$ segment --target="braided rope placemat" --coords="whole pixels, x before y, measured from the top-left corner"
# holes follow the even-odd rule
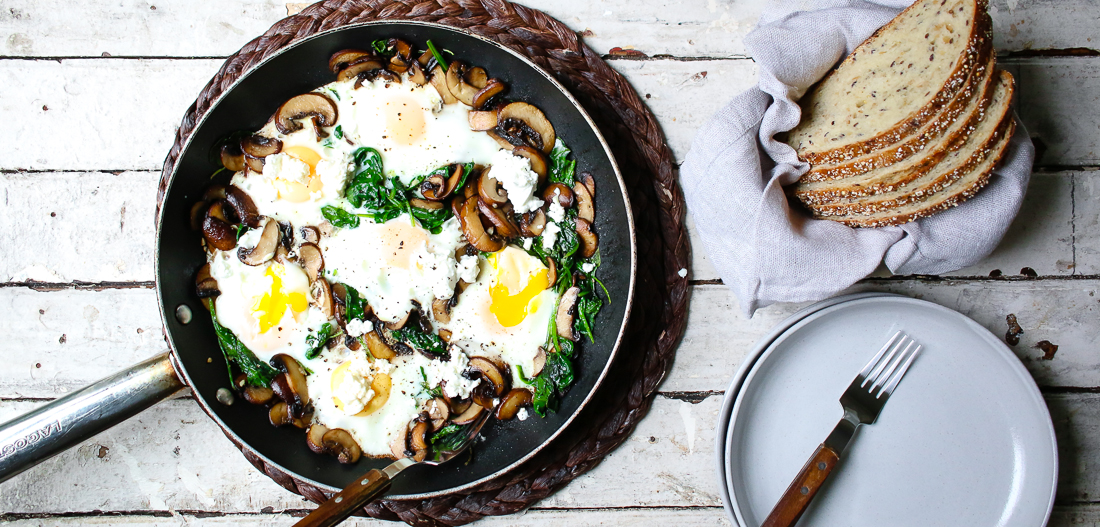
[[[689,266],[690,252],[684,218],[684,202],[677,180],[672,156],[655,118],[624,79],[578,39],[577,33],[544,13],[502,0],[325,0],[284,19],[227,59],[186,113],[164,166],[158,192],[158,209],[166,191],[170,171],[200,117],[241,74],[290,43],[316,33],[349,24],[385,19],[433,22],[460,28],[510,47],[555,76],[587,110],[613,150],[629,192],[637,230],[638,274],[630,321],[611,373],[581,414],[550,446],[511,472],[462,492],[424,500],[380,500],[371,504],[361,513],[380,519],[404,521],[411,525],[461,525],[488,515],[508,514],[525,509],[589,470],[625,440],[648,411],[656,389],[670,367],[675,350],[687,322],[688,280],[678,272]],[[248,446],[234,442],[252,464],[287,489],[319,503],[327,498],[325,492],[264,462]]]

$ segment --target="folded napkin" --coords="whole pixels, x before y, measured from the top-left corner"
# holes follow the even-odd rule
[[[787,0],[768,9],[745,42],[760,71],[758,85],[737,96],[699,129],[679,174],[690,212],[710,259],[747,314],[772,303],[819,300],[834,295],[875,270],[882,261],[894,274],[940,274],[975,264],[994,250],[1019,209],[1030,177],[1035,150],[1021,123],[988,186],[962,205],[904,225],[880,228],[853,228],[831,221],[812,219],[809,214],[790,207],[782,187],[794,183],[810,166],[798,159],[793,148],[772,138],[778,133],[794,128],[802,115],[796,101],[845,56],[910,3],[904,0],[833,0],[813,2]],[[796,10],[796,6],[812,5],[812,10]]]

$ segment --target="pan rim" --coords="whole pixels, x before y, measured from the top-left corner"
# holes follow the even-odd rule
[[[164,195],[166,199],[178,175],[179,164],[191,147],[195,132],[234,89],[252,74],[286,52],[313,40],[324,38],[331,34],[365,26],[421,26],[434,28],[479,40],[512,55],[544,78],[568,100],[593,132],[609,161],[623,201],[629,239],[630,267],[624,314],[609,355],[593,385],[573,412],[547,438],[525,455],[487,475],[462,485],[425,493],[385,495],[385,499],[400,500],[429,499],[464,491],[497,478],[518,467],[540,453],[572,424],[603,384],[619,352],[632,311],[637,278],[637,236],[630,196],[613,152],[594,120],[568,89],[550,74],[525,56],[495,41],[461,28],[433,22],[393,19],[359,22],[325,30],[291,43],[273,53],[241,73],[210,105],[209,109],[198,118],[170,169]],[[191,378],[177,355],[175,340],[170,329],[168,313],[162,294],[160,251],[160,241],[166,208],[161,204],[156,219],[156,249],[154,257],[155,288],[162,326],[169,348],[169,355],[177,374],[188,387],[192,386]],[[276,467],[297,480],[327,491],[336,492],[340,489],[304,476],[270,459],[246,442],[214,412],[202,397],[194,397],[199,406],[240,449],[245,449],[268,465]]]

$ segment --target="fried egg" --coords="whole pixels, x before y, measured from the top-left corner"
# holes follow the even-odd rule
[[[276,138],[284,143],[280,152],[266,157],[262,173],[238,172],[230,182],[248,193],[255,203],[260,214],[297,225],[317,225],[325,220],[320,209],[327,205],[339,205],[349,176],[353,169],[351,144],[331,136],[319,142],[313,128],[309,126],[288,135],[279,133],[272,123],[260,131],[262,135]]]
[[[443,326],[452,332],[451,342],[461,345],[473,355],[499,358],[513,367],[513,379],[521,384],[516,366],[522,366],[526,375],[530,375],[534,368],[534,357],[546,342],[550,320],[555,315],[557,294],[550,287],[548,270],[539,259],[514,246],[508,246],[501,251],[492,254],[482,262],[479,279],[462,292],[456,305],[451,311],[451,321]]]
[[[413,308],[413,300],[424,306],[430,306],[435,298],[451,298],[459,279],[464,272],[469,277],[471,267],[476,269],[476,257],[463,256],[461,262],[455,258],[455,250],[465,244],[457,219],[451,218],[444,223],[440,234],[432,234],[414,223],[406,213],[380,225],[365,220],[356,228],[336,230],[332,236],[322,239],[321,246],[325,259],[327,276],[331,282],[341,282],[352,286],[364,297],[381,320],[391,322],[401,319]]]
[[[278,353],[286,353],[303,362],[308,348],[306,340],[310,333],[316,332],[328,319],[320,310],[309,303],[309,280],[304,271],[294,263],[285,264],[272,260],[258,266],[251,266],[239,261],[235,251],[224,252],[218,251],[211,258],[211,274],[217,281],[221,294],[215,299],[215,309],[219,323],[233,332],[243,344],[265,362]],[[254,245],[261,233],[261,229],[252,229],[241,238],[241,246]]]
[[[333,83],[332,90],[339,94],[338,109],[344,132],[356,143],[376,148],[382,155],[384,168],[388,176],[397,175],[406,183],[416,176],[428,173],[441,166],[458,162],[472,162],[486,165],[501,148],[499,144],[485,133],[470,131],[468,112],[471,108],[461,103],[446,104],[432,85],[418,86],[406,78],[399,84],[380,78],[354,89],[354,80]]]

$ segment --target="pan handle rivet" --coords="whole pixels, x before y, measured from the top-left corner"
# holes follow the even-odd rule
[[[341,503],[343,500],[344,499],[340,496],[337,496],[334,501],[336,503]]]
[[[176,308],[175,313],[177,319],[180,323],[185,325],[190,323],[193,317],[191,309],[186,304],[181,304]]]

